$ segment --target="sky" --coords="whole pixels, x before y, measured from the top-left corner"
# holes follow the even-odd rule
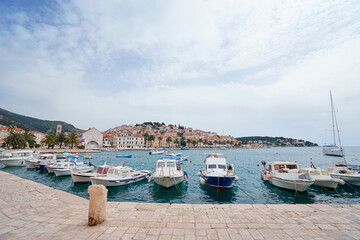
[[[328,94],[332,91],[343,146],[360,146],[360,1],[318,1],[314,0],[284,1],[211,1],[179,1],[165,0],[161,1],[79,0],[74,1],[4,0],[0,2],[0,107],[19,114],[47,120],[61,120],[72,124],[81,129],[95,127],[101,131],[124,124],[134,124],[149,121],[171,123],[237,137],[246,136],[281,136],[307,140],[320,144],[331,143],[330,98]]]

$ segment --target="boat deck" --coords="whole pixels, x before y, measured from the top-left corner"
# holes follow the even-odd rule
[[[276,205],[258,204],[175,204],[108,202],[107,213],[107,220],[102,224],[92,227],[87,227],[88,200],[62,191],[58,190],[0,171],[0,239],[160,239],[280,239],[360,239],[360,205],[324,205],[318,204],[292,205],[280,204]]]

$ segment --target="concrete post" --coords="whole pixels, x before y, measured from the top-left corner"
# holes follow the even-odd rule
[[[92,185],[88,187],[88,192],[90,196],[89,203],[88,226],[93,226],[101,223],[105,221],[106,217],[106,213],[107,193],[108,191],[105,186],[101,185]]]

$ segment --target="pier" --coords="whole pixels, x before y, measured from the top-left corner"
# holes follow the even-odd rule
[[[107,217],[105,222],[99,225],[88,227],[88,200],[65,192],[0,171],[0,239],[160,239],[263,239],[360,239],[360,205],[334,205],[312,204],[297,205],[277,204],[173,204],[122,202],[107,202]]]

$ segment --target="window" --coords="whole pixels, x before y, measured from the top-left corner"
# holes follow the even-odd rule
[[[216,164],[210,164],[206,167],[208,167],[208,169],[215,169],[216,168]]]
[[[287,165],[285,166],[289,169],[297,169],[297,165],[296,164],[292,164],[291,165]]]
[[[226,168],[226,166],[224,165],[218,165],[218,168],[221,169],[225,170]]]
[[[175,163],[173,162],[168,162],[167,165],[167,167],[174,167],[175,165]]]
[[[158,165],[158,167],[165,167],[165,163],[163,162],[159,162]]]

